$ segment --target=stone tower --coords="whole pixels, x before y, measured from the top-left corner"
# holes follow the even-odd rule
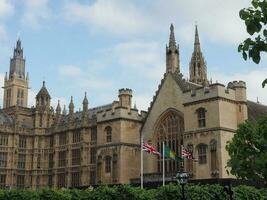
[[[28,88],[29,90],[28,84],[29,82],[28,73],[26,77],[25,74],[25,60],[23,57],[23,48],[22,48],[20,39],[18,39],[17,42],[16,46],[14,50],[13,57],[10,61],[10,64],[9,77],[6,72],[6,74],[4,82],[4,93],[3,108],[8,108],[17,105],[23,107],[27,107],[28,93]]]
[[[177,45],[176,44],[174,32],[174,28],[173,24],[171,24],[170,29],[170,35],[169,42],[169,46],[166,46],[166,73],[171,73],[178,72],[179,74],[180,70],[179,51],[179,46]]]
[[[45,86],[45,82],[43,80],[43,85],[42,87],[36,96],[36,103],[35,122],[35,128],[49,128],[52,121],[52,117],[50,111],[50,104],[51,98]]]
[[[194,49],[191,60],[189,69],[190,73],[190,81],[199,84],[204,85],[208,84],[207,75],[206,63],[201,51],[199,38],[197,26],[195,28],[195,34]]]
[[[129,112],[131,110],[132,102],[132,90],[128,88],[125,89],[123,88],[119,90],[119,96],[118,94],[119,100],[119,106],[122,107],[127,108]]]

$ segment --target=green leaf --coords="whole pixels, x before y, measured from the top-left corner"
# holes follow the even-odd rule
[[[252,4],[254,8],[258,8],[259,4],[258,0],[254,0],[250,3]]]
[[[242,48],[243,48],[243,44],[240,44],[238,47],[238,52],[241,52]]]
[[[267,36],[267,30],[265,28],[263,31],[263,34],[266,38]]]
[[[267,79],[265,79],[262,83],[262,88],[264,88],[267,83]]]
[[[244,60],[247,60],[247,54],[244,50],[242,54]]]
[[[249,16],[249,11],[248,13],[245,9],[241,9],[243,10],[240,10],[239,15],[242,20],[247,20],[245,19],[249,18],[250,14]]]
[[[252,56],[251,56],[253,61],[257,64],[260,62],[260,52],[256,49],[252,52]]]

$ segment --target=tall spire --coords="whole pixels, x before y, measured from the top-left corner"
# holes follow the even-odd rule
[[[200,43],[199,38],[197,25],[195,25],[195,36],[194,47],[194,51],[196,51],[200,52],[201,51],[200,47]]]
[[[176,45],[175,35],[174,32],[174,28],[173,24],[171,24],[170,29],[169,46],[166,47],[166,73],[171,73],[180,72],[179,54],[179,47],[180,46]]]
[[[194,49],[190,63],[189,69],[190,73],[190,81],[201,85],[207,85],[208,83],[207,74],[206,63],[201,51],[200,44],[199,36],[198,31],[197,24],[195,27],[195,36],[194,45]]]

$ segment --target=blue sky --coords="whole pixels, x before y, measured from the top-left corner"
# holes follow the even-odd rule
[[[165,47],[168,41],[170,24],[174,23],[176,40],[180,47],[180,57],[183,75],[188,77],[188,67],[193,48],[194,26],[198,24],[201,46],[207,65],[209,79],[226,84],[233,80],[243,80],[247,82],[248,98],[255,101],[258,95],[260,103],[267,104],[266,89],[261,89],[261,82],[267,75],[267,60],[265,54],[260,65],[255,65],[251,61],[245,62],[237,52],[237,46],[247,36],[244,25],[238,16],[238,12],[241,8],[249,6],[249,0],[155,0],[138,1],[122,0],[97,0],[93,1],[75,0],[0,0],[0,85],[3,85],[4,73],[9,70],[9,59],[12,54],[16,39],[20,35],[26,59],[26,69],[30,75],[30,88],[29,105],[33,105],[35,101],[34,97],[40,88],[44,79],[52,98],[52,102],[54,106],[59,98],[63,104],[69,105],[70,95],[74,96],[75,110],[81,107],[85,90],[87,92],[90,106],[96,106],[109,103],[117,99],[118,89],[127,87],[133,89],[135,102],[138,108],[146,110],[165,71]],[[2,106],[2,97],[3,91],[0,91],[0,102]]]

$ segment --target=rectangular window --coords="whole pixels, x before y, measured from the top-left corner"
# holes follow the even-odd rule
[[[54,143],[54,138],[52,137],[51,136],[49,140],[50,146],[50,148],[52,148]]]
[[[0,146],[8,146],[8,135],[1,135],[0,138]]]
[[[19,136],[19,148],[26,148],[26,137],[24,136]]]
[[[66,186],[66,178],[65,173],[61,173],[59,174],[58,175],[58,188],[61,188]]]
[[[199,159],[198,163],[201,164],[206,164],[207,160],[206,147],[206,145],[200,145],[198,149],[198,153]]]
[[[48,175],[48,187],[50,187],[50,189],[53,185],[53,176],[52,175]]]
[[[91,141],[97,141],[97,127],[93,127],[91,130]]]
[[[66,165],[66,151],[61,151],[59,152],[58,165],[60,167],[65,167]]]
[[[39,174],[36,178],[36,187],[39,188],[40,186],[40,178]]]
[[[65,145],[66,143],[66,133],[63,133],[59,135],[59,145]]]
[[[93,185],[96,183],[96,172],[94,171],[90,171],[90,184]]]
[[[7,152],[0,152],[0,167],[3,168],[7,167]]]
[[[6,186],[6,175],[4,174],[0,174],[0,188],[5,188]]]
[[[94,147],[90,148],[90,162],[91,164],[95,164],[96,162],[96,149],[97,148]]]
[[[23,175],[17,175],[17,188],[24,188],[25,186],[25,176]]]
[[[73,143],[77,143],[81,141],[81,135],[80,131],[76,131],[74,132],[73,133]]]
[[[71,183],[72,187],[76,187],[80,186],[80,172],[72,172],[71,177]]]
[[[41,154],[38,154],[37,159],[37,168],[40,168],[41,166]]]
[[[24,154],[19,154],[18,157],[18,169],[25,169],[25,165],[26,155]]]
[[[49,156],[49,168],[53,168],[54,163],[53,160],[53,156],[54,158],[53,153],[50,153]]]
[[[73,149],[72,152],[72,165],[80,165],[81,155],[80,149]]]

